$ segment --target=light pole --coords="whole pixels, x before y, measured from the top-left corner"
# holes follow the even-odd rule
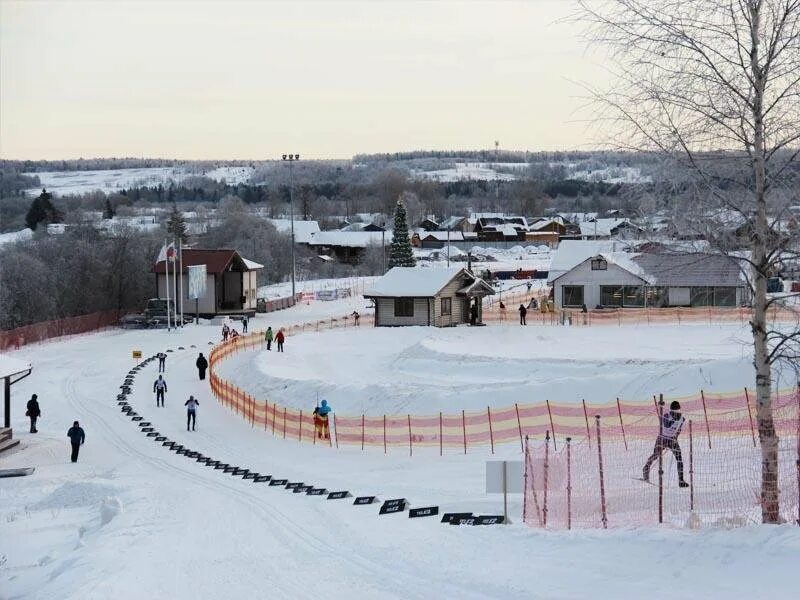
[[[295,299],[296,289],[295,278],[296,278],[295,255],[294,213],[293,196],[293,164],[300,159],[299,154],[282,154],[282,160],[289,162],[290,178],[290,198],[291,232],[291,256],[292,268],[291,272],[292,294],[292,298]]]

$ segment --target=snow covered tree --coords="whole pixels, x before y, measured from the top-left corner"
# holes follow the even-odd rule
[[[406,210],[401,200],[398,200],[395,208],[393,237],[390,249],[389,266],[390,268],[398,266],[405,267],[414,267],[416,263],[413,254],[409,236],[407,221]]]
[[[173,207],[167,222],[167,232],[172,235],[176,239],[180,239],[181,243],[185,245],[188,241],[187,226],[184,218],[182,212],[178,210],[177,205],[173,202]]]

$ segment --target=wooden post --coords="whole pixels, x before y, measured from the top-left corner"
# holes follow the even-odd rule
[[[277,402],[273,403],[273,415],[272,430],[272,434],[275,435],[276,422],[277,418]]]
[[[302,427],[303,423],[302,416],[303,418],[303,413],[302,408],[299,413],[299,426],[298,441],[302,443]]]
[[[528,439],[526,435],[523,451],[524,455],[524,463],[523,476],[524,480],[523,495],[523,522],[526,522],[527,512],[527,505],[528,487],[527,483],[528,477],[528,452],[529,454]]]
[[[547,525],[547,518],[548,510],[547,506],[548,492],[548,481],[549,459],[549,450],[550,432],[547,430],[545,438],[545,451],[544,468],[543,491],[543,525],[545,529]]]
[[[598,452],[599,475],[600,489],[601,511],[601,519],[603,524],[603,528],[607,529],[607,522],[606,503],[604,485],[604,478],[601,445],[600,420],[600,415],[595,415],[596,423],[597,442]]]
[[[413,447],[412,440],[411,425],[410,414],[407,415],[408,421],[409,443],[409,455],[412,456],[413,454]]]
[[[287,409],[288,408],[284,407],[283,416],[283,437],[285,440],[286,436],[286,421]]]
[[[264,430],[267,431],[268,427],[268,418],[269,412],[268,408],[269,408],[268,404],[268,400],[265,400],[265,417]]]
[[[707,429],[708,445],[709,449],[711,449],[710,428],[708,419],[705,399],[704,392],[701,388],[701,396],[704,413],[706,428]]]
[[[744,390],[746,399],[748,413],[750,424],[752,439],[754,447],[756,447],[756,440],[754,428],[753,418],[750,405],[749,398],[749,394],[747,389],[745,386]]]
[[[694,509],[694,497],[693,474],[693,437],[692,420],[689,420],[688,424],[689,428],[689,480],[690,502],[690,510],[693,511]]]
[[[336,446],[337,450],[339,448],[338,439],[338,435],[336,425],[336,417],[334,412],[333,419],[334,431],[334,435],[336,442]]]
[[[546,404],[551,425],[552,435],[553,433],[553,438],[554,450],[557,450],[555,438],[555,433],[554,426],[549,400],[546,400]]]
[[[585,401],[585,399],[582,399],[583,409],[585,417],[586,429],[587,437],[587,441],[591,442],[590,430],[589,426],[587,409]]]
[[[491,446],[491,453],[494,454],[493,430],[492,428],[491,415],[490,407],[487,406],[488,419],[489,423],[490,442]]]
[[[466,436],[465,419],[465,412],[462,408],[462,421],[463,435],[464,449],[465,455],[467,452],[467,440]]]
[[[362,434],[361,447],[362,451],[364,450],[365,438],[365,416],[362,412]]]
[[[566,437],[567,475],[567,529],[571,530],[571,437]]]
[[[386,416],[384,413],[383,420],[383,432],[384,450],[385,455],[387,452],[386,431]]]
[[[523,446],[523,438],[522,433],[521,422],[519,412],[518,405],[519,404],[515,403],[515,407],[516,415],[518,423],[519,436],[520,436],[521,449],[524,453],[525,449]]]
[[[663,453],[664,447],[659,447],[658,458],[658,520],[659,524],[663,523]],[[659,405],[660,409],[659,422],[659,433],[660,433],[661,423],[663,423],[663,410],[664,402],[662,398]],[[659,442],[660,440],[660,435],[659,436]]]
[[[443,430],[442,417],[442,413],[440,410],[439,417],[439,429],[440,451],[440,456],[444,455],[443,454]]]
[[[620,401],[618,397],[616,398],[618,409],[618,411],[623,440],[626,452],[628,448],[627,445],[626,438],[624,428],[623,418],[622,418]]]

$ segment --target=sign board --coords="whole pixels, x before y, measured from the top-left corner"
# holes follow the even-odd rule
[[[206,286],[207,274],[206,266],[204,263],[203,265],[187,266],[188,286],[188,298],[196,300],[206,295]]]
[[[267,476],[258,476],[254,478],[254,482],[257,483],[261,483],[266,482],[270,480],[270,476],[266,475]]]
[[[141,359],[142,357],[142,351],[140,350],[133,350],[132,353],[132,358],[137,359]]]
[[[296,487],[292,490],[293,492],[294,493],[305,493],[309,490],[314,486],[308,485],[301,485]]]
[[[451,523],[460,521],[463,518],[468,518],[473,516],[471,512],[469,513],[444,513],[441,520],[441,523]]]
[[[386,500],[381,507],[379,511],[379,515],[401,512],[405,510],[406,503],[406,499],[393,499],[391,500]]]
[[[299,487],[304,485],[304,483],[302,482],[290,482],[292,483],[287,482],[284,487],[289,490],[293,490]]]
[[[374,502],[375,502],[376,498],[375,496],[367,496],[363,497],[357,497],[354,502],[354,505],[363,505],[370,504]]]
[[[433,506],[431,507],[426,507],[410,509],[409,512],[409,518],[416,518],[421,517],[434,516],[439,514],[439,506]]]
[[[289,480],[285,479],[272,479],[269,485],[272,486],[283,486],[287,484]]]
[[[327,497],[328,500],[341,499],[346,498],[350,495],[348,491],[339,491],[335,492],[330,492]]]
[[[306,494],[310,496],[323,495],[327,492],[325,488],[311,488],[307,490]]]
[[[523,461],[486,461],[486,493],[523,493],[523,481],[524,477],[523,466]],[[505,489],[503,483],[503,465],[506,464],[506,484]]]
[[[483,515],[474,517],[472,525],[484,525],[503,524],[505,520],[503,515]]]

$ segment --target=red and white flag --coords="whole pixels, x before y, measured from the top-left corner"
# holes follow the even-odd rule
[[[162,247],[160,251],[156,262],[160,262],[168,260],[174,263],[177,254],[174,242],[172,243],[166,244]]]

